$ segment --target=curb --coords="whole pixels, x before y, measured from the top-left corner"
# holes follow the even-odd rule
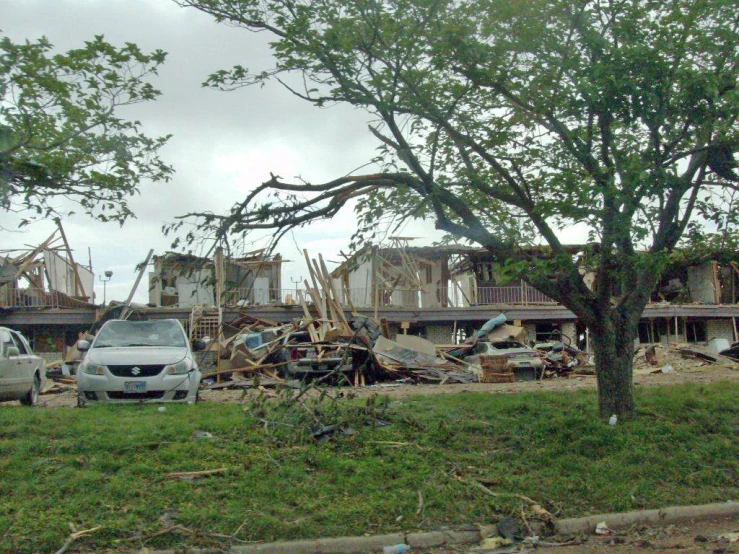
[[[676,523],[681,521],[706,519],[715,517],[739,515],[739,502],[727,502],[702,505],[669,507],[661,509],[644,510],[621,513],[611,513],[556,521],[555,529],[557,534],[578,534],[592,532],[599,522],[605,521],[610,529],[614,529],[635,524],[658,523]]]
[[[327,538],[247,545],[232,546],[228,552],[235,554],[364,554],[381,551],[384,546],[405,544],[414,549],[423,549],[452,545],[475,544],[481,542],[484,538],[497,533],[497,528],[494,524],[473,530],[449,531],[437,531],[417,533],[398,533],[381,535]],[[739,516],[739,502],[730,502],[701,505],[669,507],[661,509],[644,510],[621,513],[611,513],[559,520],[555,526],[555,533],[561,535],[592,533],[599,522],[605,521],[611,530],[635,524],[658,523],[673,523],[690,520],[699,520],[725,516]],[[194,549],[188,552],[200,554],[217,554],[224,550]],[[175,550],[150,551],[150,554],[176,554]]]

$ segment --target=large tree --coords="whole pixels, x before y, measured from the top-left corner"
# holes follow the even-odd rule
[[[346,176],[324,184],[288,183],[275,176],[255,189],[227,215],[201,214],[206,225],[238,233],[256,229],[286,230],[335,213],[354,198],[363,230],[370,229],[384,213],[400,217],[434,217],[438,229],[483,245],[511,271],[568,308],[589,328],[595,351],[601,417],[633,414],[632,357],[638,322],[667,258],[701,205],[704,214],[726,212],[725,191],[736,191],[733,155],[738,146],[739,92],[736,88],[739,14],[733,1],[725,0],[178,0],[179,5],[195,7],[230,25],[272,34],[273,69],[252,74],[243,67],[216,72],[207,81],[212,86],[229,89],[276,80],[301,99],[320,107],[343,103],[366,109],[375,119],[369,130],[379,141],[378,173]],[[581,223],[591,232],[586,252],[575,260],[558,236],[559,229]],[[519,247],[534,236],[548,245],[535,258]],[[596,275],[592,289],[583,280],[584,270]]]
[[[106,42],[102,36],[97,36],[82,47],[57,54],[46,37],[33,42],[14,43],[7,37],[0,38],[0,208],[24,212],[31,218],[57,215],[57,200],[65,198],[77,201],[85,212],[103,221],[113,220],[121,222],[133,215],[127,204],[128,197],[136,192],[142,179],[157,181],[168,180],[173,170],[159,158],[158,153],[169,137],[151,138],[142,133],[138,121],[128,120],[121,115],[122,108],[155,99],[161,93],[147,81],[165,60],[166,54],[160,50],[146,54],[133,44],[116,47]]]

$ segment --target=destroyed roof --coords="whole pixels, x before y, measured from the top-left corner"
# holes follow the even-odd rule
[[[153,261],[170,264],[193,265],[202,265],[204,266],[213,264],[213,259],[190,254],[168,251],[160,256],[153,256]],[[264,257],[265,249],[246,253],[247,254],[238,258],[224,257],[225,262],[240,264],[250,264],[254,263],[267,264],[280,263],[283,261],[280,254]]]
[[[430,259],[437,259],[444,255],[474,252],[481,250],[485,250],[478,247],[455,244],[443,244],[445,245],[427,246],[408,246],[402,247],[405,253],[419,256]],[[346,259],[331,272],[331,276],[335,278],[339,275],[352,264],[364,259],[369,259],[373,249],[376,245],[369,244],[349,256],[344,255]],[[399,247],[395,246],[384,246],[382,247],[377,247],[378,254],[387,258],[396,253]]]

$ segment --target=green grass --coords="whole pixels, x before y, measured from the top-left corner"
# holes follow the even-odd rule
[[[516,496],[488,496],[470,482],[483,482],[494,492],[523,494],[542,502],[564,517],[602,512],[727,500],[739,498],[739,385],[727,383],[652,388],[638,391],[638,419],[610,428],[596,418],[595,391],[494,395],[470,393],[419,397],[391,403],[390,427],[358,429],[358,434],[320,445],[308,443],[277,447],[258,427],[250,426],[240,405],[168,406],[163,414],[154,406],[35,409],[0,406],[0,552],[54,552],[66,540],[72,526],[78,529],[102,528],[74,544],[74,548],[134,550],[143,543],[124,539],[161,530],[163,513],[198,535],[162,535],[145,543],[151,548],[187,544],[214,545],[212,533],[230,535],[246,520],[238,537],[243,540],[273,540],[438,528],[447,525],[494,521],[521,506]],[[230,467],[228,474],[192,482],[164,480],[164,472],[209,469]],[[217,440],[192,439],[195,430],[211,431]],[[424,498],[423,518],[416,515],[419,488]]]

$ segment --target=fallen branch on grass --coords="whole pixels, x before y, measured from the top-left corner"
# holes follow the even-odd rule
[[[100,526],[89,529],[73,532],[67,539],[60,549],[54,554],[63,554],[70,547],[73,542],[79,539],[100,529],[102,527]]]
[[[498,498],[503,497],[510,497],[517,498],[529,504],[532,512],[549,523],[554,521],[554,516],[548,511],[542,507],[541,503],[527,496],[516,493],[502,492],[497,492],[493,491],[478,481],[474,480],[465,480],[455,472],[449,473],[442,471],[444,475],[467,485],[477,488],[486,494],[490,496]]]
[[[188,534],[195,534],[194,531],[183,526],[178,524],[176,524],[156,532],[150,534],[144,535],[137,535],[121,540],[124,541],[147,541],[153,538],[175,532],[182,532]]]
[[[196,479],[204,477],[207,477],[227,472],[230,469],[225,467],[211,470],[207,470],[188,472],[174,472],[165,474],[165,478],[170,479]]]

